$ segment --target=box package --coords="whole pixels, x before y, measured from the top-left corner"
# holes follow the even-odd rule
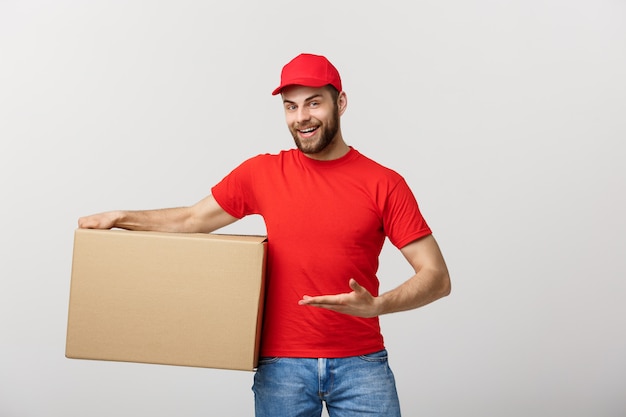
[[[265,236],[250,236],[77,229],[74,240],[66,348],[67,358],[118,361],[253,371],[257,364],[263,306],[267,242]]]

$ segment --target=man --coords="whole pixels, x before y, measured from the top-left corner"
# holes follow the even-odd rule
[[[339,119],[346,110],[347,100],[338,71],[324,56],[301,53],[283,67],[280,85],[272,93],[281,95],[287,124],[297,147],[275,155],[265,154],[248,159],[212,188],[211,194],[192,206],[147,211],[113,211],[80,218],[79,228],[116,228],[178,232],[212,232],[250,214],[259,214],[264,217],[268,239],[268,262],[266,296],[260,362],[254,378],[255,407],[257,417],[320,416],[324,402],[331,417],[361,416],[365,415],[391,417],[401,415],[393,374],[389,368],[378,319],[379,315],[419,308],[450,293],[450,281],[445,261],[409,187],[399,174],[365,157],[343,140]],[[394,290],[379,295],[378,258],[386,237],[399,249],[416,273]]]

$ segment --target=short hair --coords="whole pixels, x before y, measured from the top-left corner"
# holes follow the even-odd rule
[[[324,87],[331,95],[332,99],[336,102],[339,96],[339,92],[340,93],[333,85],[329,84]]]

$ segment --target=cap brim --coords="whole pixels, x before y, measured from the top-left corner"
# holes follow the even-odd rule
[[[296,85],[308,87],[317,88],[325,86],[329,84],[327,80],[314,79],[310,78],[304,78],[300,79],[291,80],[287,83],[281,85],[275,89],[272,93],[272,95],[276,95],[280,93],[285,88]]]

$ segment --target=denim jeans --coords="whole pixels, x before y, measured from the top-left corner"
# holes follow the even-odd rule
[[[300,358],[261,358],[254,379],[255,412],[256,417],[319,417],[325,402],[330,417],[348,417],[365,416],[400,417],[400,407],[393,374],[387,362],[387,351],[383,350],[372,354],[345,358],[316,359]]]

